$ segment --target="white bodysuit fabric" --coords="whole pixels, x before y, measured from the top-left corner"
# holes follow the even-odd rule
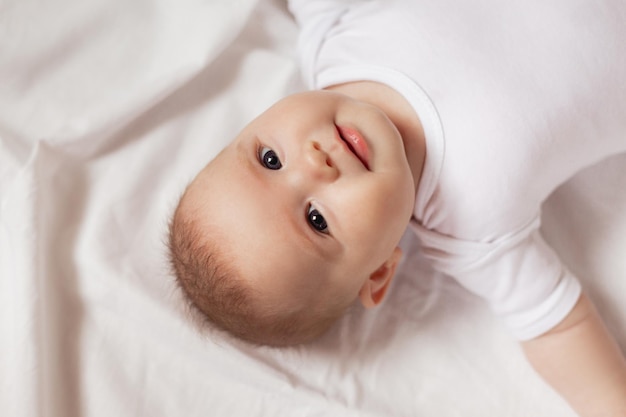
[[[291,0],[289,6],[300,27],[299,49],[303,75],[310,88],[317,89],[348,81],[369,80],[385,83],[398,91],[413,105],[423,124],[427,145],[426,163],[418,192],[411,228],[419,235],[423,251],[436,268],[454,277],[462,286],[486,299],[495,314],[502,318],[516,337],[524,341],[544,333],[560,322],[575,305],[582,287],[539,234],[541,204],[550,193],[574,173],[610,155],[626,151],[626,54],[623,43],[626,38],[626,3],[615,0],[595,2],[556,0],[525,2],[503,2],[491,0],[477,2],[397,0],[326,1]]]

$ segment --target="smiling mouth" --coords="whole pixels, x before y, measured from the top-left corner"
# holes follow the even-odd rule
[[[354,129],[347,127],[336,126],[340,137],[347,146],[350,151],[354,154],[365,167],[365,168],[369,170],[369,149],[366,142],[358,131]]]

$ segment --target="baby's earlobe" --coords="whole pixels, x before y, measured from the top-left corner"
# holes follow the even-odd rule
[[[370,275],[361,288],[359,292],[359,297],[364,307],[369,308],[375,307],[381,303],[385,296],[393,278],[398,265],[402,257],[402,252],[400,248],[396,247],[388,259],[375,271]]]

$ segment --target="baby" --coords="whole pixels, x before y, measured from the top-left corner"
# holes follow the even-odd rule
[[[366,306],[378,304],[382,300],[400,258],[398,243],[411,217],[425,150],[420,128],[406,130],[412,134],[403,136],[388,115],[405,117],[419,128],[418,119],[396,93],[383,86],[361,83],[354,86],[361,91],[369,91],[391,103],[399,101],[400,105],[388,108],[388,114],[379,107],[337,92],[321,91],[298,94],[282,100],[246,127],[236,139],[203,169],[184,194],[172,224],[172,251],[181,284],[193,301],[211,320],[241,337],[256,342],[277,345],[308,341],[321,333],[359,296]]]
[[[626,15],[626,4],[616,1],[573,6],[554,0],[534,4],[487,1],[478,6],[452,1],[361,1],[355,2],[295,0],[288,3],[301,28],[300,48],[303,75],[313,90],[284,98],[246,126],[233,142],[203,169],[185,191],[171,223],[170,248],[177,279],[193,305],[213,323],[243,339],[260,344],[283,345],[302,343],[321,335],[357,297],[367,308],[382,302],[402,255],[398,243],[408,225],[418,234],[424,255],[440,270],[456,278],[467,289],[483,297],[519,340],[533,367],[583,415],[626,415],[626,364],[579,284],[539,235],[540,205],[557,186],[581,169],[615,153],[626,151],[626,61],[622,45],[626,29],[615,16]]]

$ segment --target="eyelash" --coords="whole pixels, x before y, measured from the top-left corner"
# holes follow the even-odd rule
[[[324,217],[313,205],[309,204],[307,211],[307,221],[314,231],[321,234],[329,234],[328,225]],[[320,227],[324,226],[323,229],[320,229],[314,225],[313,221],[312,216],[317,216],[318,214],[321,218]]]
[[[282,163],[280,159],[274,150],[266,146],[259,145],[257,152],[257,157],[262,166],[268,169],[273,170],[277,170],[282,168]],[[265,158],[271,152],[279,164],[275,167],[271,167],[267,165],[268,163]]]
[[[282,164],[275,151],[267,146],[258,145],[257,156],[260,164],[267,169],[274,170],[278,170],[282,168]],[[325,234],[329,234],[327,222],[322,214],[311,204],[309,203],[306,214],[306,220],[309,225],[316,233]],[[266,160],[266,156],[271,152],[278,163],[275,168],[268,166],[269,162]],[[320,219],[316,226],[314,219]],[[271,154],[268,158],[272,158]]]

